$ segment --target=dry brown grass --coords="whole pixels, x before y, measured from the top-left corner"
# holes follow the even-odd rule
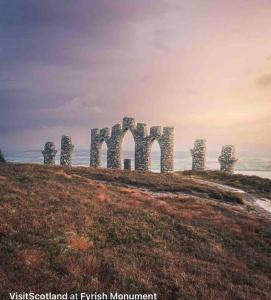
[[[93,242],[91,241],[86,237],[77,237],[77,236],[69,239],[69,246],[74,250],[87,250],[92,248],[93,246]]]
[[[40,250],[32,249],[21,249],[23,250],[18,250],[18,251],[14,257],[13,261],[13,265],[16,267],[19,267],[26,270],[29,269],[35,269],[39,268],[44,261],[44,252],[43,254]]]
[[[0,181],[0,298],[4,299],[9,291],[61,292],[78,291],[92,292],[96,291],[143,292],[157,292],[162,299],[269,299],[271,292],[271,225],[269,220],[259,217],[245,206],[223,201],[224,194],[218,199],[219,191],[195,185],[187,179],[175,178],[175,175],[143,174],[139,173],[78,168],[64,169],[60,167],[47,167],[35,165],[22,165],[4,164],[0,169],[0,176],[7,178]],[[126,187],[131,183],[135,186],[147,186],[154,191],[187,191],[186,195],[171,195],[151,193],[142,189]],[[104,179],[98,183],[96,179]]]
[[[68,253],[70,254],[64,254],[58,257],[57,266],[62,272],[72,276],[73,277],[78,279],[80,281],[81,277],[85,276],[91,279],[92,276],[96,276],[98,273],[100,267],[98,261],[96,257],[90,254],[84,254],[80,256],[78,256]]]

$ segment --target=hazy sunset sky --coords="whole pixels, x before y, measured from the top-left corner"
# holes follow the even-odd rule
[[[206,138],[210,148],[218,149],[224,144],[235,144],[238,149],[252,149],[271,150],[271,0],[265,0],[113,0],[60,0],[54,1],[20,0],[0,0],[0,147],[4,149],[32,148],[41,149],[46,141],[55,141],[58,146],[62,134],[70,134],[76,147],[90,147],[90,129],[96,127],[109,127],[121,121],[123,116],[133,116],[139,122],[155,125],[175,126],[175,149],[190,149],[195,138]]]

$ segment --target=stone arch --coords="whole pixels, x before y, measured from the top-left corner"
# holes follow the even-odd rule
[[[107,143],[103,138],[100,143],[100,154],[99,152],[100,158],[100,167],[105,168],[107,168],[107,154],[108,148]],[[105,158],[104,156],[105,154]]]
[[[161,171],[161,146],[158,139],[154,138],[153,139],[151,142],[150,149],[150,170],[153,171],[153,170],[154,153],[159,152],[159,168]],[[158,145],[157,146],[157,147],[154,146]],[[153,148],[158,148],[156,149]]]
[[[101,129],[96,128],[91,130],[91,142],[90,161],[90,165],[96,167],[101,167],[101,155],[102,147],[103,143],[105,143],[107,147],[107,153],[108,151],[108,140],[110,136],[110,130],[109,128],[105,128]]]
[[[135,144],[135,170],[144,171],[150,171],[150,153],[152,144],[154,140],[157,140],[161,149],[161,172],[169,172],[173,171],[173,145],[174,139],[173,135],[174,131],[174,127],[165,127],[155,126],[150,128],[150,134],[148,134],[147,124],[141,123],[135,123],[135,119],[126,117],[123,120],[122,124],[117,124],[112,127],[111,132],[109,128],[97,129],[92,129],[91,134],[91,143],[90,166],[99,167],[101,162],[100,163],[101,141],[104,139],[107,144],[108,149],[107,154],[107,167],[114,169],[121,169],[121,148],[123,139],[126,132],[130,130],[134,138]]]
[[[120,140],[120,150],[121,164],[123,168],[123,160],[125,157],[124,152],[125,149],[124,148],[125,138],[126,140],[128,134],[129,135],[132,137],[133,143],[133,157],[126,157],[126,158],[131,159],[133,167],[132,170],[135,166],[135,146],[136,144],[134,131],[133,131],[129,128],[124,128],[122,131],[121,137]]]

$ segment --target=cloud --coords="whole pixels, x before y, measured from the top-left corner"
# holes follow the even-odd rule
[[[55,111],[67,113],[66,112],[74,113],[78,112],[93,113],[100,113],[102,112],[101,108],[97,105],[91,103],[88,99],[84,98],[75,97],[70,101],[65,102],[63,105],[58,107],[53,110]]]
[[[263,75],[259,77],[257,81],[258,85],[265,88],[266,87],[271,87],[271,74],[263,74]]]
[[[202,1],[198,0],[185,1],[173,0],[48,0],[44,1],[30,0],[24,1],[18,0],[0,2],[0,141],[5,137],[8,144],[31,139],[31,130],[40,131],[41,141],[44,134],[43,127],[51,131],[46,136],[46,140],[52,133],[61,135],[65,128],[71,128],[76,126],[89,135],[89,128],[109,126],[120,120],[125,115],[134,115],[136,119],[153,125],[161,123],[176,126],[176,133],[180,132],[180,144],[182,131],[188,140],[190,127],[197,133],[206,124],[212,126],[214,122],[232,134],[232,119],[247,122],[246,116],[241,115],[231,116],[226,109],[227,117],[219,119],[227,106],[230,110],[243,112],[246,107],[252,107],[254,102],[248,103],[247,98],[238,94],[245,76],[236,81],[236,86],[227,78],[237,78],[240,71],[242,77],[244,66],[253,69],[258,63],[258,59],[270,55],[270,44],[268,38],[268,30],[270,22],[270,16],[251,0],[244,9],[242,0],[230,0],[214,6],[211,0]],[[262,78],[254,78],[254,87],[263,88],[271,85],[266,75]],[[259,33],[259,37],[249,41],[245,38],[246,33]],[[232,34],[232,27],[239,28],[242,35]],[[220,108],[206,116],[209,107]],[[237,99],[241,104],[237,108],[233,99]],[[264,41],[261,47],[257,47],[259,39]],[[194,115],[185,122],[190,113]],[[244,57],[244,48],[249,50]],[[268,111],[262,105],[261,110]],[[37,139],[33,136],[33,145]],[[24,139],[21,132],[26,132]],[[252,24],[250,16],[255,20]]]
[[[44,110],[44,113],[49,116],[48,117],[56,120],[58,119],[62,121],[83,121],[88,120],[89,117],[97,114],[101,114],[103,111],[100,106],[94,103],[91,99],[85,98],[76,97],[72,99],[57,107],[49,109]]]
[[[39,63],[47,65],[71,65],[81,67],[93,62],[92,56],[97,54],[99,51],[110,48],[120,49],[133,43],[134,31],[134,26],[142,21],[147,21],[162,14],[166,11],[167,5],[164,0],[140,0],[136,1],[132,0],[121,0],[107,1],[103,0],[73,1],[60,0],[56,1],[48,0],[43,2],[39,2],[31,0],[27,1],[15,1],[11,2],[0,2],[0,20],[1,52],[0,61],[1,65],[21,62],[22,63]]]

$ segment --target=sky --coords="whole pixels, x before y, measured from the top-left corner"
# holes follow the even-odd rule
[[[240,150],[271,151],[271,145],[271,0],[265,0],[116,0],[112,1],[102,0],[48,0],[44,1],[28,0],[0,0],[0,149],[42,149],[45,141],[54,141],[58,147],[62,134],[71,135],[76,148],[88,148],[90,143],[90,128],[109,127],[122,121],[123,116],[130,116],[150,126],[175,126],[175,150],[189,150],[196,138],[206,138],[209,149],[219,149],[225,144],[234,144]]]

